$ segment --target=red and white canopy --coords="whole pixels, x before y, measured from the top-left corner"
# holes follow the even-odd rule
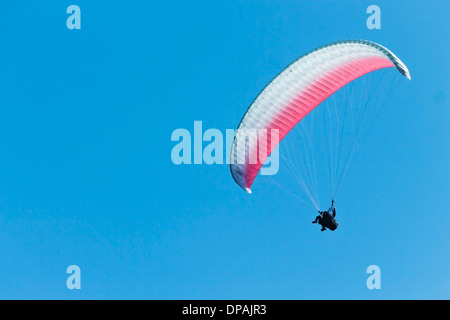
[[[336,42],[320,47],[302,56],[287,67],[266,86],[252,103],[243,117],[236,131],[230,154],[230,170],[235,181],[248,192],[251,193],[251,187],[259,171],[267,158],[276,146],[294,126],[298,124],[303,118],[323,101],[335,92],[350,82],[370,72],[384,68],[395,67],[404,76],[410,80],[410,75],[406,66],[390,51],[381,45],[366,40],[349,40]],[[262,132],[268,133],[263,135],[258,135],[256,139],[249,139],[249,132],[255,133]],[[271,133],[278,132],[278,139],[271,139]],[[258,152],[262,148],[268,152],[262,152]],[[257,161],[247,161],[251,158]]]

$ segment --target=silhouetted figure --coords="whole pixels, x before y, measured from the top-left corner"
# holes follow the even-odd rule
[[[336,214],[336,210],[334,204],[334,200],[332,200],[332,204],[328,211],[317,211],[320,213],[312,223],[319,223],[322,227],[321,231],[325,231],[327,228],[332,231],[333,231],[338,227],[338,223],[335,219]]]

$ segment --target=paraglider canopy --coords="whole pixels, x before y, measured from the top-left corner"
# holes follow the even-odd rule
[[[260,93],[252,103],[244,115],[236,131],[230,153],[230,167],[231,173],[236,183],[249,193],[256,177],[266,159],[282,139],[307,115],[321,103],[345,85],[366,74],[384,68],[396,68],[406,79],[411,79],[408,69],[391,51],[376,43],[364,40],[347,40],[327,44],[309,52],[296,60],[275,77]]]

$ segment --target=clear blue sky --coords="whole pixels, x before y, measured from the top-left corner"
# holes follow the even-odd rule
[[[449,82],[448,1],[85,1],[12,1],[2,4],[0,19],[0,144],[0,298],[79,299],[399,299],[450,299],[449,120]],[[403,81],[392,96],[347,177],[338,204],[340,228],[335,232],[322,232],[310,223],[316,212],[270,184],[257,180],[251,197],[235,184],[226,165],[174,165],[171,160],[171,132],[178,127],[192,130],[195,119],[203,121],[204,128],[233,129],[254,97],[276,73],[303,53],[328,42],[355,38],[371,40],[390,48],[407,64],[413,81]],[[66,267],[75,263],[82,271],[82,290],[66,289]],[[366,268],[373,263],[381,268],[382,290],[368,290]],[[72,4],[81,6],[81,30],[66,29],[67,7]],[[373,3],[381,7],[381,30],[368,30],[366,8]]]

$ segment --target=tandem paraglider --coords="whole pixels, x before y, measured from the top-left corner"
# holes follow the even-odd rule
[[[322,230],[336,230],[338,224],[335,219],[336,213],[334,200],[348,171],[352,158],[372,128],[379,111],[373,108],[374,101],[387,97],[394,87],[394,82],[399,80],[398,73],[387,71],[388,77],[375,81],[374,71],[395,69],[407,79],[411,79],[409,71],[405,64],[387,48],[374,42],[363,40],[345,40],[331,43],[312,50],[296,60],[279,73],[257,96],[244,114],[236,130],[230,152],[230,171],[235,182],[248,193],[252,193],[252,187],[257,176],[268,157],[294,127],[297,133],[304,129],[305,133],[293,146],[295,151],[303,152],[309,148],[314,149],[298,158],[305,163],[301,166],[293,164],[291,153],[286,151],[284,159],[287,167],[294,173],[295,179],[305,191],[304,195],[319,213],[314,222],[322,225]],[[328,211],[320,211],[320,192],[327,192],[327,198],[332,199],[332,205]],[[336,101],[337,91],[343,92],[350,87],[351,91],[344,101]],[[281,180],[277,184],[288,193],[296,194],[292,187]],[[360,77],[365,83],[361,90],[354,90],[353,84]],[[315,117],[319,119],[307,127],[304,121]],[[381,95],[370,94],[370,88],[383,91]],[[321,161],[329,167],[323,169],[313,161]],[[319,153],[314,151],[321,144],[325,145]],[[273,131],[277,131],[277,140],[270,136]],[[329,176],[328,182],[323,183],[325,174]],[[365,117],[370,119],[369,123],[363,123]],[[356,99],[350,94],[357,92]],[[332,105],[326,110],[328,102]],[[299,147],[302,142],[305,148]],[[323,126],[317,127],[321,121]]]
[[[338,226],[338,224],[336,220],[335,219],[336,215],[336,211],[333,199],[332,202],[331,207],[327,210],[329,211],[319,211],[318,210],[319,214],[314,221],[312,221],[313,224],[317,223],[322,226],[322,227],[321,231],[325,231],[327,228],[332,231],[336,230]]]

